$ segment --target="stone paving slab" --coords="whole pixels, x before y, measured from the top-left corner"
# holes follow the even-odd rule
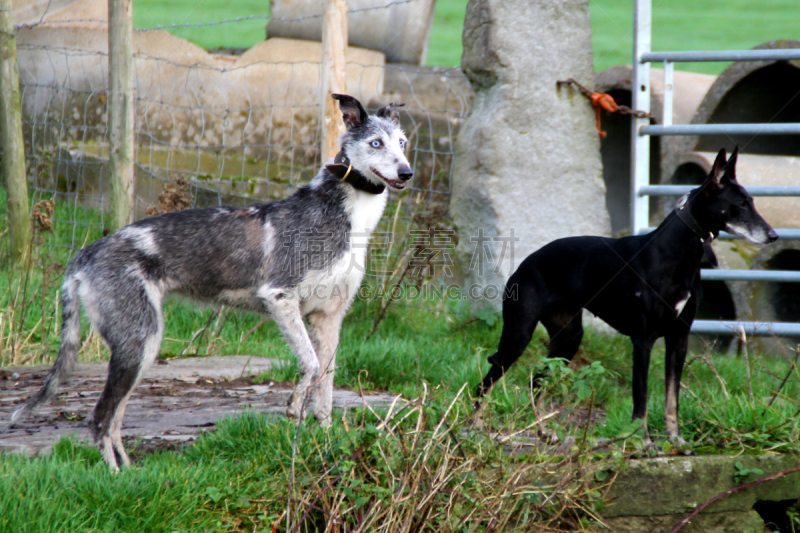
[[[144,379],[134,391],[126,410],[122,432],[123,437],[141,438],[145,441],[191,441],[202,432],[214,428],[217,421],[227,416],[240,414],[246,410],[283,415],[293,387],[292,383],[254,383],[252,378],[268,370],[280,361],[261,357],[239,356],[220,356],[161,361],[148,371]],[[90,416],[106,379],[107,363],[76,364],[76,370],[55,399],[12,428],[0,430],[0,452],[19,452],[34,455],[47,453],[60,438],[70,435],[87,442],[91,441],[86,421]],[[5,424],[16,407],[40,388],[50,366],[0,368],[0,428]],[[335,389],[333,399],[334,407],[345,408],[361,407],[365,402],[373,405],[389,404],[396,396],[385,394],[360,394],[354,391]]]

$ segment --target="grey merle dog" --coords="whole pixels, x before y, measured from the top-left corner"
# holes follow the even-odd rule
[[[478,398],[489,392],[492,386],[521,355],[530,341],[537,323],[542,322],[550,337],[549,357],[570,361],[578,350],[583,334],[581,311],[585,308],[631,339],[633,344],[633,419],[642,419],[646,446],[652,445],[647,432],[647,379],[652,347],[658,338],[664,337],[666,349],[666,391],[665,420],[669,441],[685,445],[678,428],[678,399],[690,328],[695,317],[701,295],[700,264],[704,255],[716,263],[710,243],[722,230],[734,233],[758,244],[773,242],[779,237],[756,210],[752,198],[734,178],[738,147],[728,160],[724,149],[720,151],[709,175],[703,184],[678,201],[676,209],[650,234],[616,239],[587,236],[559,239],[546,245],[526,258],[508,280],[507,286],[517,289],[503,303],[503,328],[497,352],[488,358],[491,367],[477,389]],[[537,374],[530,383],[535,391],[543,375]],[[475,407],[480,412],[484,406],[479,400]]]
[[[330,424],[335,359],[343,317],[362,281],[367,243],[381,216],[387,201],[387,189],[402,190],[413,176],[404,150],[407,139],[400,127],[396,108],[405,104],[392,102],[370,117],[358,99],[344,95],[332,95],[338,100],[347,130],[341,141],[341,151],[311,182],[286,199],[244,208],[220,207],[186,210],[141,220],[87,246],[74,257],[67,268],[63,288],[62,345],[42,389],[12,414],[12,423],[53,397],[72,369],[79,346],[80,301],[97,331],[101,334],[111,350],[108,379],[95,408],[91,424],[92,433],[111,469],[130,464],[121,440],[122,417],[132,391],[159,352],[164,329],[162,302],[170,292],[203,302],[222,304],[271,316],[298,359],[301,375],[288,406],[289,417],[302,418],[310,401],[314,415],[324,427]]]

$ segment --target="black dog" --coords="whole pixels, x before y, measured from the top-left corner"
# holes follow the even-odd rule
[[[726,163],[725,149],[720,151],[706,181],[680,200],[675,210],[650,234],[616,239],[587,236],[559,239],[546,245],[525,259],[506,284],[517,297],[503,299],[504,324],[498,351],[487,359],[492,366],[477,389],[478,398],[490,391],[493,384],[521,355],[530,341],[537,323],[541,321],[550,336],[549,357],[570,361],[578,349],[583,335],[580,311],[585,308],[631,339],[633,344],[633,419],[642,419],[646,444],[650,445],[646,422],[647,380],[652,346],[660,336],[666,339],[666,394],[665,417],[669,440],[676,444],[685,444],[679,433],[677,417],[681,375],[686,356],[689,331],[696,314],[700,297],[700,263],[703,255],[714,258],[709,242],[724,230],[741,236],[759,245],[775,241],[778,235],[757,212],[751,196],[734,180],[738,146]],[[532,379],[534,389],[541,376]]]

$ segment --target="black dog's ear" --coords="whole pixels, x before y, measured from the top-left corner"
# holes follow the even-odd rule
[[[394,124],[399,125],[399,116],[395,108],[406,106],[404,102],[391,102],[377,111],[376,116],[383,118],[389,118]]]
[[[723,175],[725,170],[726,162],[726,151],[723,147],[719,152],[716,158],[710,173],[708,179],[713,185],[718,186],[720,185],[720,179]]]
[[[332,98],[339,102],[340,109],[342,112],[344,122],[348,130],[358,127],[366,123],[368,116],[367,112],[360,102],[356,99],[348,95],[338,94],[332,94]]]
[[[724,177],[732,181],[736,181],[735,167],[737,160],[739,148],[737,143],[730,157],[727,161],[726,166]]]

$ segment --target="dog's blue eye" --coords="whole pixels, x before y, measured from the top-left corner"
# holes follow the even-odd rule
[[[406,141],[404,140],[400,140],[399,142],[401,149],[405,147],[406,143]]]
[[[371,142],[371,146],[375,148],[379,148],[381,146],[381,142],[377,140],[375,140]]]

